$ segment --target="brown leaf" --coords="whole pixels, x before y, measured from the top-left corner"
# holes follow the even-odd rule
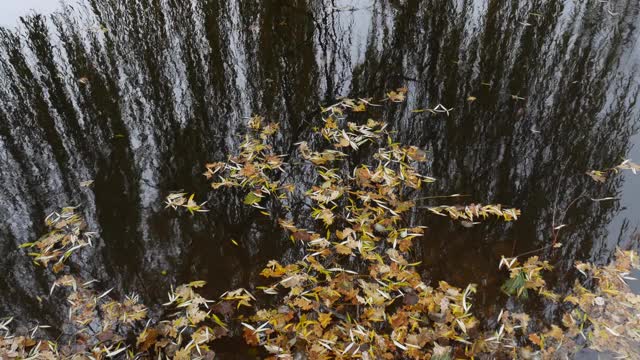
[[[528,336],[529,340],[536,345],[541,346],[542,341],[538,334],[533,333]]]

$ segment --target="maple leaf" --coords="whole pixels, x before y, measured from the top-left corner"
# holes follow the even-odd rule
[[[302,309],[303,310],[308,310],[314,307],[313,303],[309,300],[303,297],[298,297],[294,300],[293,305]]]
[[[336,244],[335,247],[337,252],[342,255],[350,255],[353,253],[351,248],[342,244]]]
[[[136,346],[142,351],[147,351],[151,346],[155,344],[157,339],[159,335],[158,330],[151,328],[150,329],[146,329],[141,332],[138,337],[136,342]]]
[[[319,313],[318,318],[318,320],[323,328],[326,328],[329,323],[331,322],[332,318],[330,313]]]
[[[541,346],[542,342],[542,340],[538,334],[533,333],[528,336],[528,338],[529,340],[536,345]]]
[[[394,102],[403,102],[405,99],[405,95],[406,91],[402,92],[402,91],[395,92],[397,91],[389,91],[387,94],[388,99]]]

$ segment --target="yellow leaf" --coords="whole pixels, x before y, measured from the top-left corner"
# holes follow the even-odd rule
[[[320,313],[318,319],[323,329],[324,328],[331,322],[331,314],[329,313]]]
[[[194,281],[189,283],[188,286],[190,287],[197,288],[204,287],[202,286],[206,285],[206,281],[198,280],[200,281]]]
[[[355,112],[362,112],[366,111],[366,107],[364,103],[360,102],[359,104],[352,108],[352,111]]]

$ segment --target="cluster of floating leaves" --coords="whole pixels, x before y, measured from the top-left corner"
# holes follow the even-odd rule
[[[37,241],[21,247],[42,249],[43,254],[33,255],[37,264],[46,266],[50,261],[57,261],[52,270],[57,277],[50,289],[50,297],[58,288],[67,291],[68,315],[69,325],[75,329],[74,334],[62,342],[40,339],[38,330],[50,327],[46,325],[37,326],[27,334],[16,335],[11,332],[9,326],[13,319],[0,319],[0,359],[104,359],[108,358],[201,359],[212,359],[215,354],[210,347],[211,342],[228,334],[228,327],[223,319],[230,316],[237,307],[250,306],[254,298],[245,288],[225,293],[216,301],[206,299],[197,293],[196,289],[205,286],[205,281],[194,281],[171,290],[164,311],[150,319],[147,307],[142,304],[139,294],[126,295],[122,301],[112,296],[112,289],[100,292],[96,289],[97,280],[84,281],[71,274],[62,274],[65,266],[55,267],[68,257],[67,253],[89,244],[93,234],[85,231],[85,222],[81,215],[75,212],[76,208],[68,207],[48,216],[45,221],[52,230]]]
[[[304,141],[297,144],[300,156],[315,168],[317,183],[304,193],[312,203],[311,215],[324,229],[319,232],[297,227],[292,220],[280,219],[279,223],[289,234],[291,239],[304,247],[307,256],[295,263],[283,265],[273,259],[260,274],[273,282],[261,288],[265,294],[277,297],[278,306],[260,309],[242,321],[244,339],[248,344],[263,347],[276,358],[293,358],[295,354],[304,353],[310,359],[358,357],[368,359],[437,356],[444,358],[453,353],[453,344],[473,346],[472,334],[478,331],[478,322],[471,312],[474,284],[461,290],[441,281],[436,288],[425,285],[410,259],[414,239],[424,235],[424,226],[407,226],[406,214],[416,206],[406,194],[415,194],[434,179],[418,172],[418,164],[427,160],[425,151],[414,146],[407,146],[394,142],[384,122],[370,119],[360,125],[346,120],[348,111],[358,112],[371,105],[370,99],[343,99],[338,103],[322,109],[324,126],[317,132],[330,146],[316,150]],[[240,153],[228,162],[207,165],[206,178],[217,178],[214,187],[228,186],[250,188],[244,203],[254,206],[264,195],[276,192],[277,187],[264,185],[274,183],[264,169],[274,170],[265,160],[269,155],[268,138],[254,116],[249,123],[250,131],[240,149]],[[430,211],[459,219],[475,220],[492,216],[514,221],[520,213],[517,209],[502,209],[500,205],[470,205],[465,207],[432,207]],[[371,162],[345,171],[350,152],[370,148]],[[387,93],[387,101],[400,102],[404,100],[406,88]],[[352,258],[359,259],[357,268],[350,266]],[[244,170],[250,164],[252,170],[248,173]]]
[[[44,220],[51,231],[34,242],[23,244],[22,248],[29,248],[36,264],[45,267],[50,263],[54,264],[51,270],[57,277],[51,288],[50,295],[58,288],[67,289],[68,314],[69,322],[76,330],[73,336],[64,343],[57,343],[53,341],[36,340],[38,331],[49,326],[36,326],[27,337],[24,333],[19,336],[11,334],[5,323],[0,329],[4,331],[0,339],[0,359],[37,359],[86,358],[103,359],[125,353],[128,348],[125,344],[126,337],[134,328],[137,323],[147,317],[147,308],[140,303],[138,295],[132,294],[125,297],[123,301],[118,301],[110,297],[111,290],[99,293],[94,289],[95,281],[83,281],[70,274],[62,274],[65,270],[64,262],[76,251],[90,245],[95,234],[86,231],[86,223],[81,215],[76,212],[77,207],[65,207],[60,211],[51,214]]]
[[[595,291],[591,291],[584,287],[580,282],[576,281],[572,293],[564,298],[564,302],[576,305],[575,309],[570,313],[565,314],[562,320],[564,326],[568,329],[566,336],[570,337],[578,335],[590,342],[591,348],[601,351],[611,351],[621,357],[632,358],[640,358],[640,317],[638,313],[640,308],[640,295],[631,292],[627,281],[633,281],[638,280],[630,275],[631,270],[640,268],[640,263],[637,253],[630,251],[618,251],[616,261],[608,266],[600,267],[591,264],[578,262],[575,267],[585,276],[586,280],[592,280],[596,281]]]
[[[627,159],[618,165],[612,168],[604,170],[591,170],[586,172],[587,175],[591,177],[594,181],[604,183],[610,175],[618,173],[623,170],[627,170],[632,172],[633,174],[637,174],[640,170],[640,165],[631,161],[630,159]]]
[[[522,211],[514,208],[504,209],[503,210],[500,204],[496,205],[490,205],[473,204],[465,206],[448,206],[428,207],[428,210],[438,215],[444,216],[448,216],[454,219],[462,219],[471,222],[480,218],[485,219],[490,216],[495,216],[500,217],[507,221],[517,220]]]
[[[225,292],[216,301],[205,299],[196,290],[206,284],[200,280],[171,289],[164,314],[152,317],[135,293],[118,302],[109,291],[97,292],[93,281],[84,282],[69,274],[58,277],[51,289],[66,288],[70,320],[79,331],[64,343],[38,339],[37,328],[29,335],[13,336],[8,327],[11,319],[0,321],[0,358],[138,358],[209,359],[215,357],[211,342],[239,331],[248,345],[261,347],[274,359],[345,359],[447,359],[503,356],[513,358],[563,358],[586,346],[637,359],[640,322],[637,312],[640,296],[632,294],[627,285],[630,270],[639,266],[635,253],[620,252],[616,262],[604,268],[579,262],[575,268],[585,276],[584,282],[577,281],[571,292],[563,297],[548,289],[543,275],[553,269],[549,263],[534,256],[521,262],[518,258],[503,258],[499,264],[510,272],[502,291],[521,300],[536,296],[568,306],[561,323],[534,333],[528,314],[501,311],[495,329],[483,329],[473,313],[473,297],[477,289],[475,284],[460,289],[443,281],[431,286],[423,281],[412,259],[413,241],[425,234],[425,227],[411,222],[416,197],[425,185],[436,180],[419,172],[420,164],[428,160],[423,149],[394,142],[385,122],[370,119],[360,124],[346,120],[349,112],[364,112],[370,106],[379,106],[370,99],[345,99],[322,110],[324,124],[317,133],[329,146],[318,150],[305,141],[297,144],[301,158],[310,163],[316,174],[316,183],[305,191],[306,200],[312,204],[309,216],[318,221],[313,230],[300,227],[292,219],[282,218],[277,222],[305,253],[304,258],[285,265],[272,259],[260,273],[266,282],[257,300],[246,288]],[[265,198],[284,199],[295,188],[278,180],[286,165],[281,155],[275,154],[269,142],[277,133],[279,126],[256,115],[249,119],[247,132],[237,154],[226,161],[207,164],[205,174],[215,189],[226,187],[244,190],[244,202],[270,217]],[[26,247],[39,250],[32,253],[37,264],[45,266],[54,261],[54,272],[59,273],[72,252],[92,243],[90,233],[84,232],[84,221],[70,207],[46,219],[53,231]],[[517,220],[521,211],[496,205],[427,206],[432,213],[470,224],[492,216],[506,221]],[[207,211],[181,191],[166,197],[167,207],[198,212]],[[365,148],[371,155],[367,162],[350,168],[350,154]],[[384,102],[404,102],[408,90],[401,88],[387,93]],[[635,170],[634,164],[626,161],[617,168]]]
[[[143,356],[160,358],[164,357],[181,360],[194,359],[214,359],[215,353],[210,345],[214,340],[227,336],[229,332],[228,326],[223,319],[232,312],[234,301],[239,306],[249,306],[253,296],[244,289],[240,289],[226,293],[217,301],[209,300],[197,293],[195,289],[202,287],[207,283],[203,281],[196,281],[182,285],[169,293],[169,302],[162,305],[174,309],[167,319],[162,320],[154,326],[147,325],[137,337],[136,346],[138,351],[137,356]]]
[[[187,199],[187,193],[181,192],[171,193],[165,198],[166,209],[170,207],[175,210],[179,208],[184,208],[192,214],[196,212],[207,212],[210,211],[204,208],[206,201],[199,204],[194,200],[195,194],[191,194]]]
[[[244,140],[241,144],[239,154],[229,157],[227,162],[216,162],[207,164],[204,176],[213,181],[211,185],[215,190],[223,187],[232,188],[250,188],[244,199],[244,203],[259,209],[265,216],[270,214],[266,208],[261,204],[262,199],[272,194],[276,194],[278,198],[283,198],[292,187],[288,184],[281,184],[275,179],[283,170],[283,155],[274,154],[272,146],[267,141],[277,133],[280,124],[272,122],[265,124],[263,118],[259,116],[254,116],[249,119],[248,127],[252,133],[246,135]]]
[[[625,358],[634,359],[640,357],[640,318],[637,313],[640,306],[640,295],[633,293],[627,282],[636,279],[630,276],[631,271],[640,267],[637,252],[618,250],[616,260],[608,266],[601,266],[580,262],[575,263],[576,270],[584,277],[576,281],[572,289],[563,296],[550,292],[546,287],[542,272],[553,270],[546,261],[541,261],[536,257],[529,258],[522,266],[516,258],[501,260],[500,267],[507,267],[510,272],[510,278],[503,287],[504,291],[517,296],[525,296],[528,290],[534,290],[546,299],[561,304],[568,310],[561,313],[561,323],[552,325],[542,332],[532,332],[528,326],[530,318],[526,313],[512,314],[506,311],[501,312],[498,318],[500,326],[491,340],[500,340],[504,349],[511,349],[512,357],[527,358],[569,358],[581,348],[587,348],[604,353],[608,353],[615,358]],[[517,337],[526,336],[526,342],[516,341]],[[588,289],[583,283],[591,283]]]
[[[524,264],[520,264],[517,258],[502,258],[499,267],[500,268],[504,267],[509,269],[510,274],[510,278],[503,284],[502,289],[506,294],[524,298],[528,298],[530,289],[552,300],[556,300],[560,297],[547,289],[545,281],[543,277],[543,272],[552,270],[554,268],[546,261],[542,261],[536,256],[532,256],[525,261]]]
[[[64,262],[76,251],[86,246],[92,245],[92,239],[95,235],[95,233],[84,231],[86,224],[80,215],[75,212],[76,207],[65,207],[61,211],[52,213],[45,219],[45,223],[50,231],[35,242],[21,244],[21,248],[28,248],[35,264],[46,267],[53,262],[52,270],[56,273],[60,271],[64,266]]]
[[[422,358],[443,359],[501,354],[522,358],[551,357],[574,353],[580,347],[576,342],[579,333],[587,339],[594,329],[584,323],[564,321],[561,326],[555,325],[540,333],[530,332],[529,315],[503,311],[498,318],[498,329],[488,332],[482,329],[472,312],[472,297],[476,290],[475,284],[460,289],[441,281],[436,288],[425,284],[415,269],[416,263],[411,263],[412,240],[423,235],[424,227],[418,225],[408,226],[408,213],[416,204],[406,195],[435,180],[419,173],[417,164],[426,160],[425,152],[419,148],[393,143],[385,123],[370,119],[361,125],[345,120],[347,111],[361,112],[371,99],[343,99],[338,103],[323,109],[324,125],[318,132],[331,146],[317,151],[306,142],[297,143],[301,157],[314,165],[318,183],[307,190],[306,195],[313,203],[311,214],[325,229],[314,231],[298,227],[292,220],[280,219],[279,223],[289,234],[291,239],[302,244],[306,251],[304,259],[285,265],[273,259],[260,274],[272,282],[261,288],[265,294],[277,297],[276,305],[256,310],[254,315],[242,319],[244,339],[250,346],[263,346],[274,358],[285,359],[301,354],[310,359],[347,358],[377,359],[384,358]],[[516,259],[503,259],[511,274],[503,289],[506,293],[523,299],[534,293],[549,301],[560,302],[562,297],[547,288],[543,273],[553,269],[549,263],[534,256],[521,263]],[[427,207],[432,213],[470,222],[492,216],[508,221],[519,219],[520,210],[499,205],[472,204],[464,206],[441,206]],[[360,165],[344,174],[349,152],[372,146],[373,163]],[[395,102],[404,100],[404,92],[390,92],[388,99]],[[587,344],[597,348],[597,343],[588,339]]]

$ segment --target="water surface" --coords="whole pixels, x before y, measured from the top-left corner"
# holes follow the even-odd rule
[[[238,136],[243,133],[243,117],[256,113],[282,123],[277,152],[295,154],[293,143],[303,140],[320,121],[319,104],[329,104],[340,96],[382,97],[385,91],[406,85],[409,90],[407,101],[375,115],[389,122],[401,141],[426,148],[430,156],[428,173],[439,180],[426,188],[424,196],[461,193],[470,195],[456,202],[502,203],[523,209],[523,217],[510,225],[492,221],[468,228],[417,209],[410,220],[430,227],[419,249],[426,281],[446,280],[461,287],[470,282],[486,285],[477,298],[481,318],[499,312],[505,299],[496,289],[505,277],[496,270],[501,255],[517,255],[549,245],[553,224],[567,224],[560,234],[561,250],[541,250],[560,270],[555,290],[563,291],[571,275],[565,275],[576,259],[608,263],[618,248],[636,247],[640,238],[640,176],[621,174],[600,185],[585,175],[586,170],[610,168],[628,157],[640,162],[638,126],[640,76],[640,6],[637,1],[602,2],[546,1],[511,2],[489,1],[151,1],[89,0],[50,7],[51,1],[4,4],[0,40],[0,200],[0,316],[12,315],[29,322],[60,324],[65,313],[63,296],[47,297],[50,281],[16,246],[39,236],[44,230],[43,217],[60,206],[80,203],[91,228],[101,235],[95,250],[75,259],[73,267],[87,278],[97,278],[118,295],[136,291],[152,306],[164,302],[169,285],[197,279],[208,280],[207,295],[216,296],[229,288],[253,286],[256,273],[269,259],[296,259],[302,252],[288,242],[273,221],[242,205],[241,194],[211,191],[201,173],[206,162],[223,160],[238,147]],[[209,201],[210,214],[193,217],[164,209],[163,197],[181,188]],[[453,109],[449,115],[411,112],[439,104]],[[293,182],[308,185],[310,173],[302,169],[291,174]],[[553,319],[554,307],[547,307],[539,316]],[[617,197],[621,200],[596,202],[589,198]],[[93,187],[80,187],[80,181],[95,180]],[[299,218],[298,224],[312,226],[307,218]],[[439,202],[427,199],[419,205],[434,205]]]

